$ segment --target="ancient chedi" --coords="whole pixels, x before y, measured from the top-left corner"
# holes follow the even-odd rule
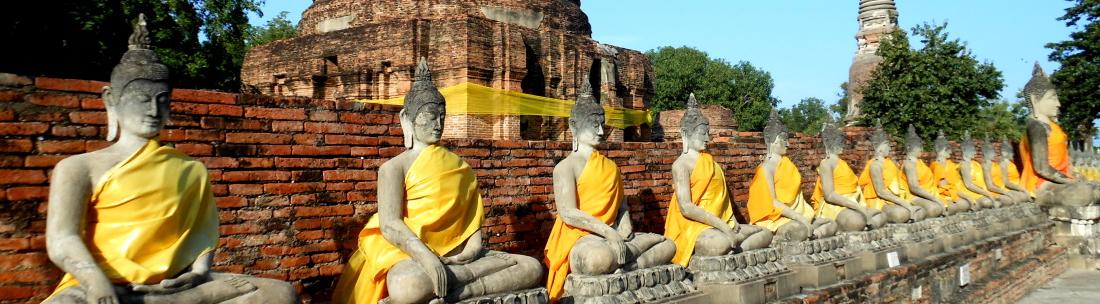
[[[469,83],[506,91],[518,92],[564,100],[575,100],[580,82],[587,78],[600,93],[595,96],[603,105],[643,110],[652,94],[651,68],[647,58],[641,52],[598,43],[591,38],[591,26],[578,0],[525,1],[509,0],[446,0],[430,1],[316,0],[303,14],[298,27],[299,36],[254,48],[246,56],[241,73],[242,91],[275,96],[293,96],[340,100],[353,99],[384,99],[400,97],[409,90],[417,57],[426,57],[433,63],[434,77],[440,88]],[[535,116],[448,115],[445,138],[541,139],[564,140],[568,137],[565,118]],[[626,139],[648,137],[636,127],[626,128]],[[614,129],[607,140],[622,141],[624,132]],[[451,109],[452,113],[465,113],[467,109]]]
[[[863,98],[862,89],[869,80],[874,70],[883,59],[876,54],[881,41],[897,28],[898,22],[898,13],[895,2],[891,0],[860,0],[858,21],[860,25],[859,30],[856,35],[857,47],[856,53],[849,71],[849,77],[847,91],[849,101],[845,120],[849,122],[859,118],[861,114],[859,105]]]

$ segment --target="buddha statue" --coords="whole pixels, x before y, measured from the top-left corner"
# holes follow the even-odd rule
[[[545,262],[548,266],[547,290],[552,302],[564,296],[564,285],[569,274],[592,275],[609,274],[618,270],[630,271],[668,264],[676,252],[676,245],[662,235],[647,233],[637,233],[633,231],[628,206],[624,199],[622,177],[615,162],[595,150],[602,141],[605,133],[605,113],[603,107],[594,99],[590,82],[586,79],[579,90],[577,100],[571,111],[568,126],[573,136],[573,151],[555,166],[553,174],[554,196],[557,215],[545,248]]]
[[[823,217],[815,217],[815,210],[805,199],[801,190],[802,177],[796,166],[787,156],[788,134],[785,126],[779,120],[778,115],[773,108],[763,133],[767,151],[764,161],[756,170],[750,185],[748,204],[750,223],[763,227],[776,234],[773,241],[798,242],[811,238],[822,238],[832,236],[836,233],[837,227],[836,223]]]
[[[671,199],[665,225],[665,236],[676,244],[676,253],[671,262],[687,266],[692,256],[713,256],[724,255],[734,251],[740,252],[767,247],[771,243],[772,235],[770,231],[748,224],[739,224],[734,216],[734,209],[722,167],[714,160],[713,156],[705,151],[707,143],[710,141],[709,122],[699,109],[694,94],[690,94],[687,104],[687,108],[681,121],[681,133],[683,144],[683,152],[672,165],[672,170],[674,194]]]
[[[1097,204],[1100,193],[1094,185],[1072,176],[1069,156],[1067,135],[1056,122],[1056,118],[1059,113],[1060,104],[1055,87],[1037,62],[1032,77],[1024,88],[1024,94],[1027,100],[1031,114],[1029,118],[1025,134],[1020,143],[1020,150],[1022,163],[1021,172],[1021,184],[1035,199],[1036,203],[1043,205],[1058,205],[1070,207],[1081,207]]]
[[[49,259],[66,273],[53,293],[44,303],[295,303],[297,299],[293,287],[285,282],[237,274],[214,272],[211,268],[219,237],[219,216],[207,170],[204,165],[171,147],[160,143],[158,137],[169,117],[171,89],[168,70],[151,48],[144,16],[140,14],[129,41],[129,49],[111,72],[109,86],[104,86],[102,96],[107,112],[109,147],[65,158],[57,164],[51,175],[46,228],[46,247]]]
[[[1017,192],[1023,196],[1023,201],[1025,202],[1030,200],[1030,196],[1025,188],[1021,186],[1020,177],[1020,173],[1014,161],[1014,147],[1006,137],[1002,137],[1001,154],[1001,159],[999,163],[1001,168],[1004,185],[1006,189]]]
[[[980,163],[973,159],[976,153],[975,143],[971,137],[969,131],[965,131],[962,140],[962,157],[959,169],[963,186],[959,190],[968,196],[977,198],[975,206],[984,209],[1000,207],[1002,203],[996,196],[985,188],[985,181],[983,169]]]
[[[886,222],[885,216],[880,210],[868,208],[863,199],[863,194],[858,182],[859,177],[851,168],[847,162],[840,158],[845,145],[845,137],[841,129],[831,118],[822,125],[821,135],[825,154],[817,169],[818,178],[815,184],[812,200],[817,217],[833,220],[841,231],[858,231],[881,228]]]
[[[483,249],[484,234],[481,229],[484,219],[483,204],[474,172],[466,162],[440,144],[446,113],[446,102],[433,81],[426,59],[421,58],[415,70],[414,81],[404,100],[404,107],[398,114],[407,150],[383,163],[378,170],[378,210],[369,220],[359,235],[358,248],[351,256],[337,284],[333,303],[376,303],[387,296],[390,303],[424,303],[453,302],[475,297],[515,291],[537,287],[543,269],[538,259]]]
[[[926,216],[932,218],[941,216],[944,212],[945,204],[933,193],[937,188],[933,172],[924,161],[920,158],[923,151],[923,141],[917,133],[914,126],[910,124],[907,129],[906,142],[906,157],[902,164],[908,189],[913,199],[912,204],[919,206],[926,211]]]
[[[859,181],[868,207],[884,212],[888,221],[892,223],[899,223],[914,222],[923,220],[927,214],[923,207],[913,204],[913,199],[910,194],[905,176],[894,161],[890,158],[891,148],[889,137],[882,128],[881,123],[877,122],[871,138],[871,143],[874,148],[873,158],[868,161],[861,173]]]
[[[934,148],[936,152],[936,160],[930,166],[936,183],[937,193],[937,197],[940,201],[945,203],[946,213],[952,215],[970,211],[972,207],[976,205],[977,197],[974,197],[960,190],[963,186],[958,164],[951,159],[951,147],[942,130],[940,130],[934,144]]]
[[[984,172],[989,172],[985,176],[985,185],[989,191],[997,195],[1002,204],[1010,206],[1028,201],[1030,197],[1024,192],[1019,192],[1007,189],[1005,181],[1005,172],[1002,166],[999,153],[997,153],[993,144],[987,137],[982,146],[982,153],[983,157],[982,166]],[[1007,145],[1002,148],[1007,148]]]

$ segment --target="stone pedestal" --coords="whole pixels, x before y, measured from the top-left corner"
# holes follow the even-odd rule
[[[688,269],[698,289],[706,296],[710,303],[763,303],[788,297],[798,292],[798,287],[793,277],[795,273],[780,261],[780,254],[778,250],[773,248],[765,248],[732,255],[705,257],[692,257]]]
[[[937,223],[938,232],[942,240],[943,252],[954,252],[970,244],[971,240],[971,236],[965,224],[967,220],[963,217],[958,215],[954,215],[942,218],[941,223]]]
[[[514,292],[497,294],[472,298],[458,302],[458,304],[542,304],[549,303],[549,301],[546,288],[538,288]]]
[[[887,229],[893,229],[893,237],[898,240],[907,259],[911,262],[919,261],[942,251],[942,241],[936,237],[935,231],[929,221],[922,221],[922,222],[903,224],[888,224]]]
[[[1093,206],[1083,207],[1065,207],[1059,206],[1047,208],[1047,211],[1054,223],[1053,240],[1059,245],[1066,248],[1069,255],[1069,261],[1070,267],[1080,269],[1092,269],[1100,267],[1100,206]]]
[[[842,232],[837,235],[846,238],[849,250],[853,252],[853,256],[857,259],[856,263],[860,266],[862,273],[870,273],[878,270],[890,268],[891,266],[890,260],[895,259],[897,264],[903,263],[905,259],[904,255],[901,249],[900,243],[891,236],[892,229],[885,228],[868,231],[852,232]]]
[[[857,259],[853,251],[847,248],[847,238],[842,235],[822,239],[799,242],[781,243],[777,246],[783,256],[783,263],[796,272],[795,277],[799,287],[803,289],[816,289],[835,284],[843,280],[861,275],[864,269]]]
[[[706,303],[703,296],[688,277],[685,268],[679,265],[672,264],[627,272],[603,275],[590,276],[571,274],[567,277],[564,288],[565,294],[560,303],[695,303]]]

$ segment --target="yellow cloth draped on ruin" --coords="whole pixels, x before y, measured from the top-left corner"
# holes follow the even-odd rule
[[[782,210],[773,204],[773,200],[770,193],[763,165],[757,168],[749,189],[748,207],[750,223],[768,229],[773,232],[786,223],[790,222],[790,219],[782,216]],[[805,199],[801,190],[801,183],[802,177],[796,166],[788,157],[784,156],[780,161],[773,176],[776,199],[807,219],[813,221],[814,209]]]
[[[1072,178],[1068,144],[1068,137],[1064,130],[1056,123],[1052,122],[1048,124],[1050,129],[1047,135],[1046,150],[1048,164],[1056,170]],[[1022,164],[1021,173],[1021,180],[1019,185],[1023,187],[1034,197],[1035,191],[1041,184],[1047,181],[1037,174],[1032,160],[1032,155],[1028,137],[1026,133],[1019,143]]]
[[[946,165],[942,165],[939,161],[933,162],[931,166],[937,191],[936,190],[937,198],[943,201],[945,207],[958,200],[957,186],[961,181],[961,176],[958,170],[958,165],[952,161],[946,159]]]
[[[574,101],[545,97],[506,90],[493,88],[467,82],[439,89],[446,101],[447,115],[526,115],[560,117],[569,117]],[[605,106],[606,124],[618,129],[652,123],[652,116],[650,111]],[[378,100],[362,99],[356,101],[366,103],[404,105],[404,97]]]
[[[589,158],[577,181],[577,209],[596,218],[607,225],[611,225],[617,220],[624,195],[621,176],[617,165],[610,159],[594,151]],[[569,260],[570,251],[578,240],[592,232],[565,224],[559,214],[556,218],[545,248],[545,262],[548,267],[547,288],[551,303],[563,296],[565,280],[570,271]]]
[[[701,152],[690,177],[691,203],[724,221],[732,227],[736,225],[736,220],[733,216],[733,207],[728,195],[728,190],[723,170],[710,154]],[[678,199],[674,188],[666,219],[665,236],[676,244],[677,250],[672,262],[686,266],[692,256],[697,238],[703,231],[712,227],[704,223],[691,220],[684,217],[678,203]]]
[[[214,250],[218,241],[218,214],[207,171],[203,164],[170,147],[162,146],[155,140],[151,140],[139,150],[107,171],[95,187],[90,197],[83,238],[89,251],[108,279],[117,284],[154,284],[177,275],[188,267],[199,257]],[[65,274],[54,293],[79,284],[73,276]]]
[[[461,245],[481,227],[484,217],[484,211],[474,172],[459,156],[440,146],[430,145],[422,150],[408,170],[404,179],[405,190],[404,223],[423,243],[437,255],[447,254]],[[390,243],[382,236],[379,216],[376,212],[370,219],[359,235],[358,248],[351,256],[337,284],[333,299],[333,303],[376,303],[387,296],[386,278],[389,270],[396,263],[410,257],[404,252]]]
[[[858,183],[858,177],[847,163],[843,159],[838,159],[836,165],[833,170],[833,190],[839,195],[852,200],[857,203],[863,204],[863,195]],[[814,191],[812,195],[813,206],[817,217],[833,220],[847,207],[831,204],[826,202],[822,186],[822,180],[819,174],[815,184]]]
[[[899,198],[907,201],[910,197],[906,179],[904,175],[893,160],[885,158],[882,162],[882,177],[886,187],[892,193]],[[861,174],[859,182],[863,190],[864,198],[868,208],[882,210],[885,205],[892,203],[881,198],[875,190],[871,178],[870,168],[874,160],[869,160],[865,166]]]

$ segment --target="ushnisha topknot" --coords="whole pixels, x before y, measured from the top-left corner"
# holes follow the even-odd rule
[[[871,137],[871,142],[873,147],[877,147],[882,144],[886,143],[887,145],[889,142],[889,135],[887,135],[882,126],[880,119],[876,119],[876,124]]]
[[[134,25],[133,32],[128,40],[128,49],[123,55],[119,64],[114,67],[111,73],[111,85],[114,90],[121,90],[132,81],[141,79],[160,82],[168,81],[170,76],[168,67],[161,63],[156,53],[152,50],[147,25],[144,14],[139,14],[138,20]]]
[[[934,143],[936,151],[941,151],[948,150],[949,148],[949,142],[946,137],[942,129],[937,132],[938,133]]]
[[[965,130],[963,135],[961,139],[962,139],[961,148],[963,155],[973,156],[976,152],[975,143],[971,137],[969,130]]]
[[[697,127],[704,124],[709,124],[709,120],[703,114],[699,108],[699,105],[694,94],[691,93],[687,102],[687,107],[681,120],[681,134],[685,135],[693,131]]]
[[[405,116],[410,119],[414,119],[425,106],[433,104],[441,105],[445,109],[446,104],[445,99],[436,86],[432,78],[431,70],[425,57],[420,57],[414,72],[414,81],[409,92],[405,96],[404,100]]]
[[[1033,74],[1031,78],[1024,87],[1024,92],[1025,98],[1029,101],[1028,105],[1033,112],[1034,108],[1034,103],[1039,100],[1031,100],[1035,97],[1040,97],[1048,91],[1055,90],[1055,87],[1038,62],[1036,62],[1033,69]]]
[[[592,87],[589,79],[586,76],[578,92],[577,99],[571,110],[570,119],[575,125],[574,127],[592,126],[596,125],[596,121],[591,121],[594,113],[602,117],[605,115],[604,109],[596,100],[593,95]]]
[[[774,106],[770,111],[769,118],[764,128],[763,133],[766,145],[774,142],[778,139],[786,139],[788,135],[787,133],[787,129],[780,120]]]
[[[831,115],[828,115],[822,125],[821,134],[824,146],[827,153],[833,153],[840,150],[844,144],[845,137],[838,124],[834,120]]]
[[[913,124],[909,124],[907,129],[906,140],[906,148],[910,151],[915,149],[918,151],[923,150],[923,141],[921,137],[917,133]]]

